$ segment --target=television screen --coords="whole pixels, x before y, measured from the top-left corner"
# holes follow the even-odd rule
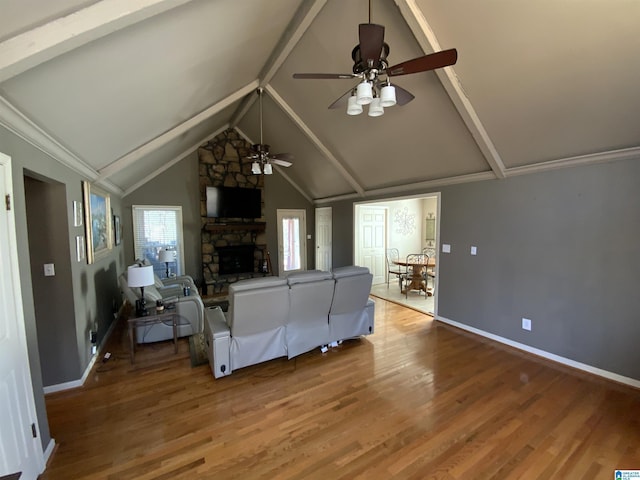
[[[261,217],[261,190],[256,188],[224,187],[207,187],[206,193],[207,217],[226,218],[241,218],[245,219]]]

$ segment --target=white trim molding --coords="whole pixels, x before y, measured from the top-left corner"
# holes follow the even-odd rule
[[[558,363],[623,384],[640,389],[640,380],[625,376],[612,372],[608,371],[561,356],[518,342],[481,330],[441,316],[437,315],[434,319],[441,322],[481,336],[543,358]]]

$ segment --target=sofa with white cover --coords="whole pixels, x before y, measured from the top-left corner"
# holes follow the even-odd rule
[[[203,331],[204,323],[204,305],[192,277],[186,275],[165,279],[161,279],[154,274],[155,284],[144,288],[144,296],[148,307],[154,306],[157,300],[161,300],[166,307],[173,306],[178,316],[178,322],[177,333],[178,337],[189,336]],[[138,343],[148,343],[173,339],[173,331],[171,322],[136,327],[136,338]],[[136,303],[141,297],[141,289],[136,287],[129,287],[127,281],[127,270],[119,276],[120,289],[128,302],[135,308]],[[184,296],[184,286],[189,286],[189,296]]]
[[[286,277],[266,277],[240,281],[229,287],[229,308],[226,314],[217,306],[206,310],[205,333],[211,369],[216,378],[232,374],[234,370],[284,356],[292,358],[315,348],[337,343],[343,340],[373,333],[374,329],[374,303],[369,297],[373,277],[367,268],[355,266],[335,268],[332,272],[308,271],[291,274]]]

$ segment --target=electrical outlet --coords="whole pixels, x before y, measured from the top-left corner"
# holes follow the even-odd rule
[[[529,331],[533,330],[532,329],[532,322],[530,319],[522,317],[522,329]]]

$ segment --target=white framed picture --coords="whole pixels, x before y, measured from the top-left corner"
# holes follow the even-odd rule
[[[83,206],[81,201],[73,201],[73,209],[74,223],[74,227],[78,227],[83,225]]]
[[[85,241],[84,236],[76,236],[76,249],[77,261],[80,262],[84,260],[86,256],[85,243]]]

